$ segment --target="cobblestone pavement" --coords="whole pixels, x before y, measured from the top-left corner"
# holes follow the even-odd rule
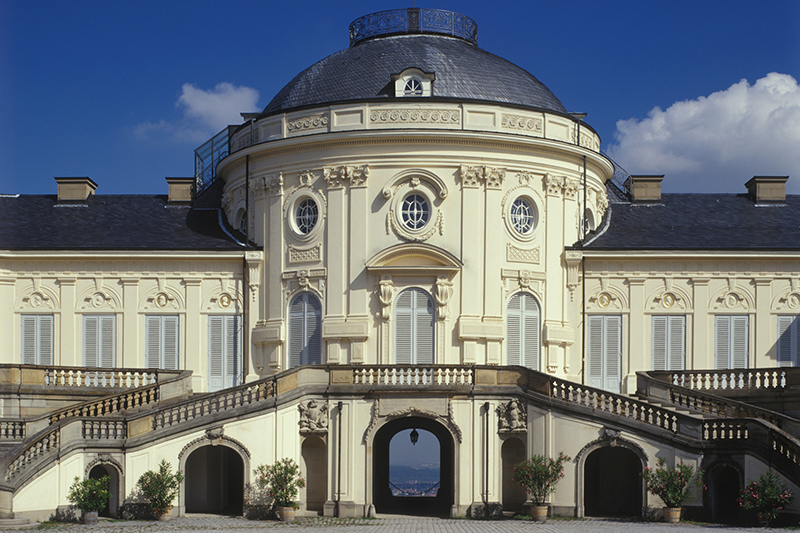
[[[163,531],[189,531],[198,532],[247,530],[252,531],[296,531],[304,533],[313,533],[319,531],[352,531],[358,533],[591,533],[702,533],[706,531],[746,531],[746,528],[734,528],[712,524],[683,524],[671,525],[663,523],[633,522],[606,520],[590,520],[549,519],[544,525],[521,520],[477,521],[465,519],[448,519],[405,517],[388,517],[373,519],[347,519],[299,518],[293,523],[281,523],[273,521],[253,521],[240,518],[209,515],[191,515],[164,521],[116,521],[102,520],[95,526],[48,523],[39,527],[55,533],[62,532],[78,533],[93,530],[97,533],[155,533]]]

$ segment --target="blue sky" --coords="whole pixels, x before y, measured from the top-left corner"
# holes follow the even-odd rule
[[[89,176],[99,184],[98,193],[164,194],[166,176],[190,176],[193,171],[193,149],[228,123],[240,123],[238,112],[262,110],[281,87],[310,64],[348,46],[348,23],[366,13],[409,6],[381,0],[343,2],[243,0],[232,1],[86,1],[0,0],[0,193],[54,194],[54,176]],[[514,1],[500,2],[446,0],[416,5],[449,9],[468,15],[479,24],[479,46],[524,67],[548,86],[570,111],[589,113],[586,120],[603,137],[603,148],[631,173],[665,173],[664,190],[675,192],[705,191],[744,192],[744,182],[755,174],[791,175],[789,190],[800,193],[800,13],[800,1],[778,0],[760,4],[750,1]]]

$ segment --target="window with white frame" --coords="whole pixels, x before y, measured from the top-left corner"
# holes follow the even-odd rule
[[[179,316],[147,315],[145,319],[145,332],[146,360],[147,368],[152,368],[170,370],[177,370],[179,358]]]
[[[395,308],[395,363],[400,364],[434,364],[434,314],[433,301],[427,292],[418,288],[410,288],[401,292],[396,299]]]
[[[310,233],[316,225],[319,216],[317,204],[312,198],[306,197],[299,201],[296,208],[295,219],[296,226],[299,233],[306,235]]]
[[[418,230],[426,226],[430,217],[430,207],[426,197],[421,194],[413,193],[406,196],[402,203],[401,214],[404,225],[409,229],[414,230]]]
[[[740,369],[747,368],[749,356],[749,316],[732,315],[730,316],[715,316],[715,366],[716,370],[729,369]]]
[[[686,320],[684,315],[653,315],[652,320],[652,370],[678,371],[684,369],[685,356]]]
[[[796,316],[778,316],[778,329],[777,352],[778,365],[782,367],[800,366],[800,317]]]
[[[45,314],[31,314],[29,315],[21,315],[21,364],[44,365],[53,365],[53,315]]]
[[[208,319],[208,336],[209,372],[208,391],[212,392],[237,385],[241,380],[241,366],[240,341],[241,337],[239,315],[211,315]]]
[[[293,298],[289,308],[288,330],[289,328],[288,340],[289,368],[309,364],[321,364],[322,360],[321,315],[321,305],[319,300],[313,293],[305,292]]]
[[[521,365],[532,369],[539,370],[540,336],[540,315],[539,306],[536,300],[532,295],[525,293],[517,293],[510,298],[507,308],[506,325],[506,365]]]
[[[83,315],[84,363],[86,367],[112,368],[116,366],[116,315]]]
[[[587,318],[588,348],[588,369],[589,385],[609,391],[619,393],[621,389],[621,363],[622,317],[618,315],[592,315]]]

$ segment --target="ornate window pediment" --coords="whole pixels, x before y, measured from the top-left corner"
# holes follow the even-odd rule
[[[397,74],[393,74],[391,77],[394,84],[394,95],[397,97],[427,97],[432,96],[432,85],[435,78],[435,73],[426,73],[419,69],[415,68],[408,68]]]
[[[447,251],[431,245],[420,243],[407,243],[390,247],[380,252],[367,261],[366,267],[368,271],[381,275],[423,275],[428,274],[452,276],[459,272],[463,266],[459,260]]]

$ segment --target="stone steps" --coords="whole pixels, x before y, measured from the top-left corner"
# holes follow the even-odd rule
[[[22,518],[15,518],[13,519],[0,519],[0,530],[13,529],[34,529],[39,527],[40,523],[38,522],[32,522],[28,519]]]

